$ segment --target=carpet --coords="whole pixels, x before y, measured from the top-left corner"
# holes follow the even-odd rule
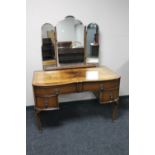
[[[60,110],[58,111],[42,112],[41,115],[42,124],[43,128],[43,132],[40,132],[37,128],[35,122],[34,111],[32,107],[26,108],[26,149],[27,155],[128,155],[129,153],[129,101],[128,97],[122,97],[120,100],[119,112],[117,120],[114,122],[112,122],[111,115],[112,106],[110,104],[104,105],[100,105],[97,100],[83,101],[64,103],[60,103]]]

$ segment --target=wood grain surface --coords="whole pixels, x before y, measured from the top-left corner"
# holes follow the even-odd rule
[[[68,69],[61,70],[47,71],[35,71],[33,77],[33,83],[32,81],[33,86],[46,86],[59,85],[72,83],[85,82],[103,81],[119,79],[120,77],[120,76],[107,67],[105,66],[101,67],[84,68]]]

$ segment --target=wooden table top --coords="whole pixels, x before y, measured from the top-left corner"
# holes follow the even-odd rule
[[[33,83],[32,81],[33,86],[46,86],[59,85],[72,83],[85,82],[102,81],[112,80],[120,78],[120,76],[118,75],[110,69],[105,66],[101,67],[83,68],[82,68],[58,70],[48,71],[35,71],[33,77]]]

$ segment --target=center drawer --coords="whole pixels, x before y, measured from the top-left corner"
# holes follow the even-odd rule
[[[56,86],[52,86],[38,87],[39,86],[34,87],[34,91],[35,95],[42,95],[40,96],[45,95],[56,95],[68,93],[76,92],[76,84],[67,84],[65,85]]]

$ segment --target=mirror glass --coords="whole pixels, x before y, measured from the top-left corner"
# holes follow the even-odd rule
[[[56,42],[55,39],[56,41],[55,36],[55,29],[50,23],[46,23],[42,25],[42,60],[45,61],[51,60],[55,59],[55,46]]]
[[[87,55],[88,59],[92,59],[90,60],[95,61],[97,62],[98,61],[99,53],[99,28],[97,24],[95,23],[90,23],[87,27]]]
[[[56,27],[57,31],[57,37],[58,51],[59,63],[77,63],[84,62],[84,26],[81,21],[80,21],[76,19],[72,16],[66,16],[65,19],[59,22]]]

